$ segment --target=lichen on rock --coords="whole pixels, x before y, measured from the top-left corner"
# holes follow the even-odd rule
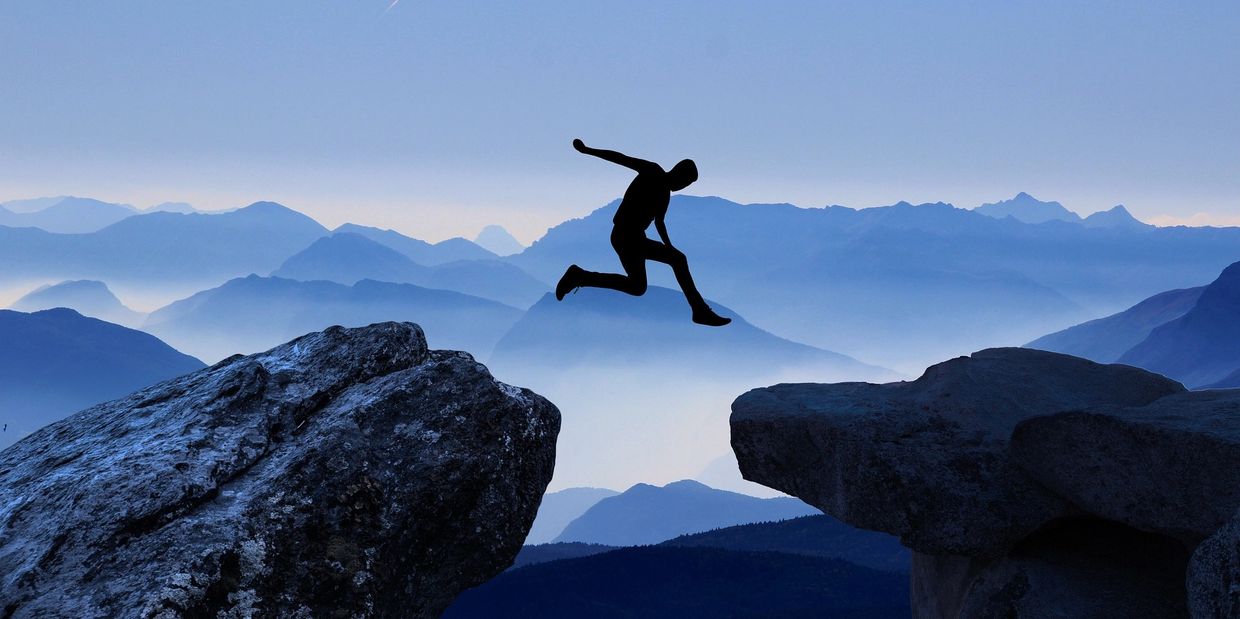
[[[552,473],[559,412],[535,393],[500,383],[466,353],[428,350],[420,327],[407,323],[383,323],[355,329],[330,328],[256,355],[226,359],[217,365],[80,412],[45,428],[0,453],[0,608],[6,617],[74,615],[82,617],[437,616],[460,590],[480,583],[507,567],[518,551]]]

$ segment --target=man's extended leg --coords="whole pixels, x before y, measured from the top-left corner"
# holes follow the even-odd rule
[[[556,296],[559,301],[570,291],[579,287],[593,287],[611,289],[637,296],[644,294],[647,288],[647,277],[645,265],[645,258],[642,254],[641,247],[633,247],[613,242],[615,248],[626,274],[601,273],[584,270],[576,265],[571,265],[562,277],[556,288]]]
[[[718,316],[705,301],[696,287],[688,266],[687,257],[679,250],[654,240],[646,239],[643,249],[646,258],[670,265],[685,297],[693,312],[693,321],[702,324],[712,326],[722,326],[730,323],[731,319]]]

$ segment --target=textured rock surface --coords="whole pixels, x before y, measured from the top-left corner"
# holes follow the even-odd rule
[[[1010,434],[1021,420],[1066,410],[1141,405],[1185,389],[1174,381],[1128,366],[1102,365],[1066,355],[1026,349],[990,349],[933,366],[917,381],[879,385],[863,383],[821,384],[786,384],[749,391],[733,403],[732,442],[745,478],[787,492],[853,525],[897,534],[907,546],[922,553],[979,556],[998,556],[1048,521],[1079,514],[1069,502],[1049,492],[1015,464],[1008,451]]]
[[[1065,355],[1018,349],[991,349],[934,366],[915,382],[893,384],[779,385],[746,393],[733,404],[733,444],[745,478],[784,490],[853,525],[898,534],[914,551],[912,603],[918,617],[1181,617],[1240,617],[1240,416],[1240,390],[1188,392],[1174,381],[1128,366],[1104,366]]]
[[[204,370],[86,410],[42,430],[0,453],[0,606],[3,616],[153,617],[294,617],[437,616],[463,588],[480,583],[508,566],[519,549],[552,471],[559,415],[554,406],[532,392],[499,383],[466,353],[427,350],[421,329],[409,323],[384,323],[357,329],[334,328],[305,336],[260,355],[231,358]]]
[[[1192,547],[1229,521],[1240,504],[1240,390],[1179,393],[1166,397],[1145,406],[1101,412],[1069,412],[1023,421],[1013,433],[1011,451],[1019,465],[1047,488],[1095,516],[1180,538]]]
[[[1200,544],[1194,552],[1188,567],[1187,583],[1189,607],[1194,618],[1240,618],[1240,512],[1234,519]]]

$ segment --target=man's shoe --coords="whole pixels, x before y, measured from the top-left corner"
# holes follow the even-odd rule
[[[574,264],[569,266],[564,274],[559,281],[556,287],[555,294],[557,301],[561,301],[569,293],[579,287],[580,276],[585,270]]]
[[[710,307],[704,307],[699,309],[695,309],[693,313],[692,319],[694,323],[710,326],[723,326],[729,324],[731,319],[717,315]]]

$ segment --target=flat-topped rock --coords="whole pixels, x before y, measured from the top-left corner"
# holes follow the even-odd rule
[[[1083,513],[1064,497],[1054,494],[1018,466],[1009,453],[1009,436],[1021,421],[1068,410],[1110,409],[1143,405],[1185,390],[1179,383],[1130,366],[1104,365],[1065,355],[1019,348],[988,349],[932,366],[916,381],[885,384],[784,384],[750,391],[733,402],[732,443],[745,478],[787,492],[855,526],[893,533],[917,552],[948,555],[998,556],[1046,523]]]
[[[87,617],[225,617],[266,616],[437,617],[459,591],[481,583],[510,565],[527,533],[552,472],[559,415],[554,406],[533,392],[499,383],[467,353],[428,350],[420,327],[407,323],[384,323],[356,329],[333,328],[299,338],[262,354],[227,359],[214,366],[83,411],[43,429],[0,453],[0,606],[5,617],[74,616]]]
[[[933,366],[917,381],[890,384],[778,385],[745,393],[732,406],[733,445],[745,478],[788,492],[852,525],[894,533],[913,550],[912,605],[914,618],[961,618],[1226,617],[1240,618],[1240,424],[1240,390],[1186,391],[1179,383],[1127,365],[1101,365],[1065,355],[1020,349],[993,349]]]

